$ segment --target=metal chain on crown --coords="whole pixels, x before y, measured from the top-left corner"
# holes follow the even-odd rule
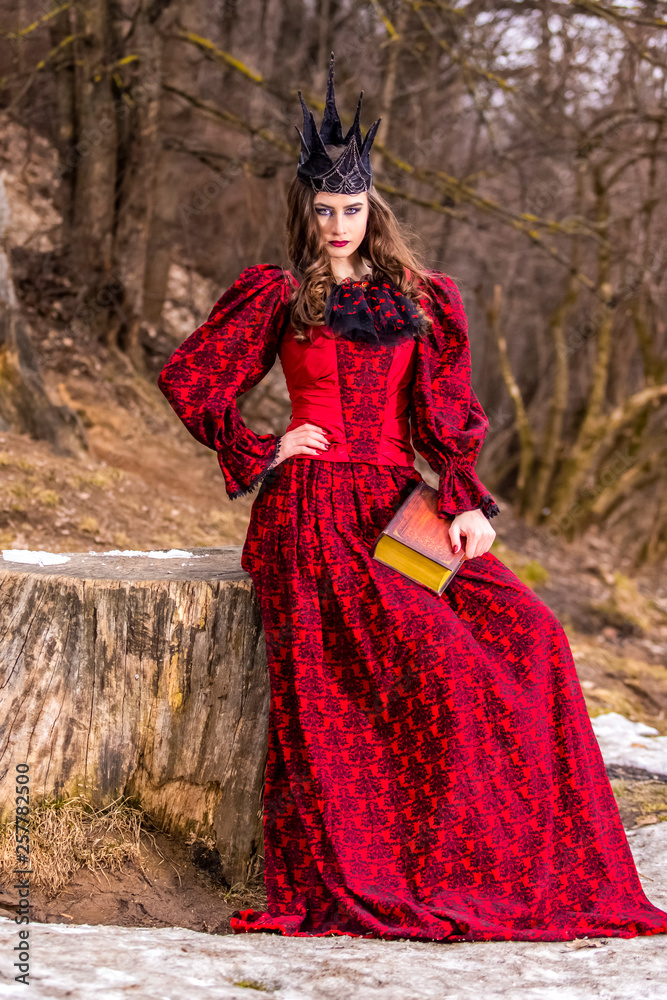
[[[317,180],[311,179],[312,187],[317,191],[324,191],[328,193],[335,193],[358,194],[368,189],[367,188],[364,179],[359,171],[345,175],[341,175],[335,167],[329,175]]]

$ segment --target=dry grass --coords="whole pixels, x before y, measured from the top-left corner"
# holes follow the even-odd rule
[[[224,895],[225,902],[236,909],[249,908],[260,910],[265,910],[267,901],[264,874],[264,857],[257,856],[251,863],[248,874],[244,882],[235,883]]]
[[[654,780],[638,781],[629,781],[620,778],[611,780],[611,785],[626,828],[635,828],[646,825],[667,821],[667,783]]]
[[[136,863],[145,877],[147,870],[141,851],[141,836],[149,837],[156,853],[164,860],[152,834],[153,824],[130,798],[121,797],[103,808],[95,809],[83,795],[62,799],[51,799],[32,807],[30,822],[31,885],[42,890],[47,898],[53,899],[66,887],[80,870],[86,869],[93,873],[122,872],[129,862]],[[266,898],[263,870],[263,857],[257,856],[251,865],[247,878],[218,893],[231,908],[266,908]],[[0,881],[11,885],[16,865],[16,845],[14,824],[8,824],[0,828]],[[191,833],[185,842],[190,846],[197,840],[213,851],[216,845],[211,838],[201,838]],[[180,883],[180,874],[175,867]]]
[[[143,870],[140,846],[143,813],[122,797],[103,808],[96,809],[82,796],[75,796],[68,799],[52,799],[33,807],[30,820],[32,883],[44,890],[47,895],[53,897],[67,884],[78,870],[86,868],[92,872],[121,869],[129,861],[136,861]],[[0,829],[0,878],[11,880],[16,863],[15,826],[8,824]]]
[[[247,875],[244,881],[235,883],[221,891],[221,896],[229,906],[236,909],[247,908],[266,909],[266,894],[264,878],[264,855],[257,854],[250,862]],[[190,846],[196,843],[203,845],[210,851],[216,851],[216,845],[213,838],[198,836],[192,831],[185,841]]]
[[[613,588],[608,599],[600,602],[590,602],[589,607],[592,618],[601,629],[608,625],[615,628],[623,635],[645,635],[651,628],[664,622],[665,616],[655,603],[641,593],[638,588],[637,581],[617,571],[613,576]]]
[[[95,487],[103,490],[107,490],[114,486],[120,481],[122,481],[125,475],[122,469],[114,467],[108,467],[104,468],[100,468],[90,471],[83,471],[67,477],[66,482],[73,490],[79,490],[88,487]]]
[[[497,537],[491,546],[491,552],[495,555],[527,586],[533,589],[544,585],[549,581],[550,575],[544,566],[533,558],[528,558],[513,550]]]

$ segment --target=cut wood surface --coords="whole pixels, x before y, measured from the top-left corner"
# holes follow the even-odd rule
[[[170,832],[214,837],[228,882],[240,881],[262,842],[261,810],[270,696],[263,628],[252,580],[240,567],[241,546],[140,553],[22,553],[4,550],[0,564],[0,823],[13,822],[15,766],[29,763],[31,801],[83,793],[96,806],[107,804],[121,794],[138,795],[145,812]]]

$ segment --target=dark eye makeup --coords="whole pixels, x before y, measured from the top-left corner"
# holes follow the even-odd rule
[[[358,208],[351,208],[349,209],[345,209],[346,213],[351,212],[356,214],[361,210]],[[323,214],[323,212],[329,213],[329,209],[320,209],[320,207],[316,206],[316,210],[318,214]]]

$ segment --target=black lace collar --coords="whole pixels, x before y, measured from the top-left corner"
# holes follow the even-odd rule
[[[348,340],[376,345],[397,343],[417,336],[423,322],[413,301],[399,291],[392,281],[386,278],[374,282],[372,274],[368,273],[358,279],[346,278],[333,286],[325,304],[324,323],[336,334]]]

